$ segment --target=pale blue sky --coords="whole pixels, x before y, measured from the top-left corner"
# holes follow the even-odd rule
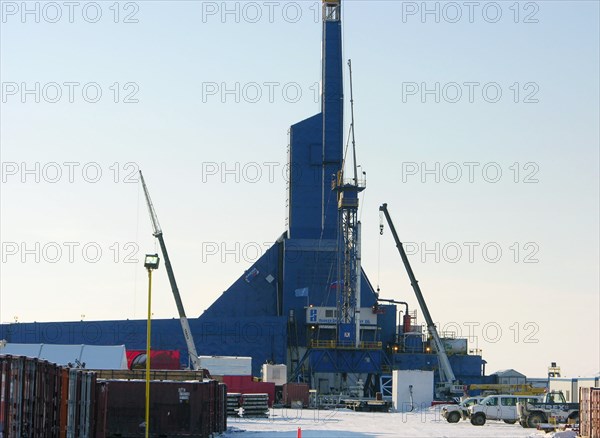
[[[264,17],[256,23],[248,23],[251,11],[240,2],[240,18],[201,15],[222,2],[141,2],[136,2],[138,23],[122,23],[125,3],[116,24],[110,2],[100,2],[103,15],[98,23],[88,23],[76,10],[73,24],[65,17],[57,23],[35,22],[31,16],[9,15],[4,1],[0,37],[0,72],[4,92],[0,118],[3,168],[1,227],[3,247],[0,306],[0,321],[39,321],[144,317],[146,277],[141,264],[124,263],[128,241],[139,245],[138,257],[155,248],[145,207],[137,184],[122,183],[128,161],[143,169],[164,231],[188,315],[198,315],[250,265],[254,247],[271,244],[285,229],[285,164],[288,126],[319,111],[313,88],[320,78],[321,25],[313,17],[319,2],[275,2],[272,23],[263,2],[257,2]],[[598,2],[521,2],[518,24],[514,22],[514,2],[499,2],[503,18],[490,24],[477,9],[471,24],[465,4],[458,2],[464,15],[459,23],[403,15],[413,2],[346,1],[344,11],[345,57],[353,60],[358,157],[369,178],[363,204],[363,264],[374,285],[380,283],[384,296],[416,303],[388,231],[379,242],[379,204],[387,202],[402,240],[450,250],[454,241],[466,252],[457,262],[412,256],[413,266],[434,317],[443,326],[451,322],[480,324],[475,333],[490,370],[514,368],[529,375],[544,375],[549,361],[556,361],[571,375],[598,373],[599,363],[599,95]],[[447,84],[453,82],[497,83],[503,93],[499,103],[487,103],[479,92],[470,104],[466,95],[457,103],[422,101],[419,95],[402,97],[403,83]],[[8,83],[29,83],[97,82],[104,93],[99,103],[89,104],[78,94],[54,104],[8,93]],[[422,181],[419,175],[401,174],[411,164],[481,163],[470,184],[465,173],[459,183]],[[254,104],[241,93],[239,103],[202,93],[207,83],[237,84],[242,88],[255,81],[264,97]],[[250,173],[238,183],[201,172],[212,162],[232,168],[260,162],[263,176],[254,184]],[[42,253],[40,263],[8,253],[12,243],[34,247],[58,241],[65,251],[54,265]],[[155,317],[173,317],[176,313],[165,273],[155,276]],[[487,263],[479,250],[470,264],[464,242],[493,243],[504,250],[498,263]],[[99,262],[90,264],[77,249],[71,264],[63,242],[93,243],[104,251]],[[66,175],[56,184],[41,169],[50,162],[79,162],[72,184]],[[136,83],[138,103],[113,103],[112,83],[120,83],[120,102],[132,88],[122,89],[125,83]],[[497,163],[504,173],[497,184],[486,182],[480,172],[485,163]],[[87,163],[97,163],[104,173],[97,184],[85,182],[80,170]],[[203,246],[237,248],[243,253],[238,264],[234,256],[202,254]],[[299,85],[303,96],[294,104],[280,94],[284,84]],[[503,328],[499,342],[487,342],[481,328],[485,325]],[[23,161],[30,169],[40,162],[40,183],[30,175],[21,183]],[[528,323],[536,324],[535,343],[524,343],[524,335],[533,331]],[[269,103],[267,83],[278,83],[273,101]],[[538,182],[526,184],[521,181],[533,168]],[[522,262],[533,247],[538,264]],[[522,103],[533,89],[538,103]],[[520,165],[519,183],[513,182],[515,161]],[[520,85],[519,103],[513,103],[515,82]],[[119,183],[113,183],[115,162],[120,166]],[[267,162],[274,162],[275,176],[269,179]],[[514,261],[514,241],[519,243],[518,263]],[[291,22],[296,9],[303,13],[296,23]],[[529,12],[538,23],[522,22]]]

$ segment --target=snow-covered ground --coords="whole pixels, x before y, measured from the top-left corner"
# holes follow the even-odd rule
[[[478,437],[541,437],[536,430],[522,428],[519,424],[511,425],[502,422],[490,421],[483,426],[474,426],[467,421],[451,424],[439,415],[439,410],[432,409],[413,413],[364,413],[345,410],[325,411],[282,409],[271,409],[269,418],[260,419],[240,418],[228,418],[228,430],[224,437],[231,438],[250,437],[255,438],[297,438],[298,428],[301,428],[302,438],[385,438],[408,437],[412,438],[431,437]]]

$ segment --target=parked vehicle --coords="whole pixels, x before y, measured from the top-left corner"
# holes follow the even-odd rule
[[[567,403],[563,394],[561,391],[553,391],[546,394],[542,401],[533,402],[527,401],[519,402],[517,407],[519,418],[519,423],[524,427],[535,428],[541,423],[548,423],[550,418],[554,418],[556,422],[560,423],[577,422],[579,419],[579,403]]]
[[[496,395],[491,395],[486,397],[478,404],[473,405],[468,408],[468,415],[472,424],[478,426],[484,425],[487,420],[501,420],[509,424],[514,424],[519,419],[517,409],[517,402],[538,402],[543,399],[539,396]]]
[[[468,411],[468,407],[481,402],[485,398],[481,396],[471,397],[465,399],[458,404],[450,405],[444,405],[441,410],[441,415],[450,423],[456,423],[462,419],[466,419]]]

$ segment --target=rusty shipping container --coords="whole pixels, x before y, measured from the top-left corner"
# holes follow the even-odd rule
[[[150,385],[150,436],[189,437],[209,437],[220,429],[224,430],[225,425],[218,421],[217,413],[225,407],[217,405],[221,402],[218,391],[220,386],[218,382],[212,380],[203,382],[152,381]],[[95,413],[97,425],[96,430],[96,438],[117,436],[128,437],[140,437],[145,435],[145,381],[107,380],[98,382]]]
[[[224,433],[227,428],[227,384],[219,383],[217,387],[216,419],[216,426],[215,433]]]
[[[150,370],[150,380],[155,381],[160,381],[164,380],[171,381],[202,381],[210,377],[207,370]],[[98,379],[107,380],[145,380],[146,376],[145,370],[135,369],[137,370],[94,370]]]
[[[96,375],[93,373],[75,369],[70,369],[68,372],[68,380],[66,412],[66,429],[63,429],[62,434],[65,438],[86,437],[92,437],[94,434],[95,422],[95,410],[94,410],[96,387]]]
[[[580,411],[579,415],[580,421],[580,436],[588,438],[600,438],[600,388],[579,388]]]
[[[309,401],[309,388],[308,384],[304,383],[287,383],[283,385],[283,401],[285,406],[291,407],[297,403],[302,403],[302,407],[308,407]]]
[[[43,360],[21,356],[2,355],[0,361],[0,438],[42,437],[46,438],[90,438],[94,436],[94,422],[93,407],[95,396],[95,374],[82,370],[71,370]]]
[[[19,356],[4,355],[0,357],[0,437],[58,437],[59,429],[59,422],[60,366],[36,359]]]

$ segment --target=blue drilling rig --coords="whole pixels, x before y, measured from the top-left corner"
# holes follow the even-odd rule
[[[355,149],[353,140],[353,177],[347,179],[344,172],[344,113],[341,3],[337,1],[323,1],[323,19],[321,112],[295,124],[290,128],[289,169],[296,170],[289,173],[287,230],[269,251],[250,268],[242,279],[232,285],[201,317],[245,318],[251,315],[253,319],[277,316],[285,321],[285,345],[280,345],[279,358],[283,355],[290,371],[290,379],[308,381],[322,390],[343,387],[350,375],[374,385],[374,376],[382,374],[382,367],[391,365],[383,349],[384,341],[395,339],[395,306],[380,306],[382,311],[389,307],[388,319],[372,311],[378,298],[360,265],[360,224],[357,219],[358,195],[365,188],[364,180],[358,178]],[[253,295],[253,301],[244,299]]]
[[[344,150],[344,113],[341,0],[324,0],[322,6],[322,83],[320,112],[291,126],[288,145],[287,229],[265,253],[251,266],[198,318],[189,318],[189,326],[199,355],[248,356],[253,358],[253,374],[258,377],[263,363],[288,364],[288,381],[305,381],[322,394],[342,391],[362,381],[366,396],[381,390],[381,378],[395,369],[417,369],[437,371],[443,377],[438,358],[429,348],[431,344],[404,302],[380,299],[361,266],[360,246],[359,195],[365,188],[364,177],[357,172],[353,116],[351,125],[352,161]],[[145,349],[145,321],[141,320],[41,323],[20,323],[0,325],[0,338],[12,342],[110,345],[125,344],[128,349]],[[487,383],[482,356],[468,353],[465,345],[447,356],[456,378],[463,383]],[[152,346],[156,349],[179,349],[187,367],[188,349],[178,319],[153,320]],[[401,320],[395,303],[405,304]],[[343,168],[350,169],[348,178]]]

